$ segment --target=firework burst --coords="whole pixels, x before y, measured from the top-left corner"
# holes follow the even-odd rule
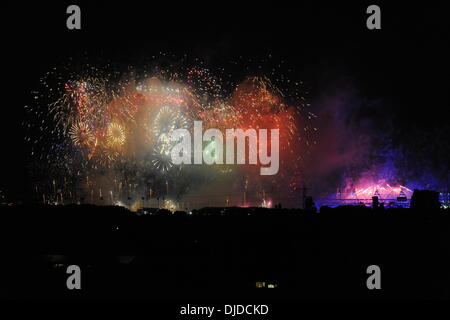
[[[170,155],[171,154],[166,154],[166,151],[160,147],[159,148],[155,148],[153,151],[153,158],[151,162],[155,170],[164,174],[168,172],[174,166],[171,160]]]
[[[124,127],[120,124],[116,122],[112,122],[108,125],[106,137],[107,141],[107,146],[111,148],[117,149],[123,146],[126,140],[126,135]]]
[[[95,137],[92,132],[91,128],[85,123],[80,121],[73,124],[70,129],[69,132],[70,137],[74,144],[79,147],[90,147],[95,144]]]

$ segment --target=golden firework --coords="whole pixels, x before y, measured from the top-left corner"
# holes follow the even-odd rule
[[[69,135],[74,144],[80,147],[89,146],[90,146],[95,143],[95,138],[89,126],[84,122],[79,121],[73,124],[72,125],[69,131]]]
[[[107,130],[107,145],[112,148],[117,148],[121,147],[125,143],[126,137],[126,135],[124,127],[118,123],[114,122],[111,122],[108,127]]]

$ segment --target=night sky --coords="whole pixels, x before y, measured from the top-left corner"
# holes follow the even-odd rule
[[[54,2],[26,4],[17,1],[5,5],[1,21],[3,33],[2,45],[4,70],[3,113],[1,119],[2,167],[0,187],[10,200],[23,200],[28,179],[23,130],[21,126],[24,116],[23,107],[31,101],[30,91],[37,86],[39,78],[53,66],[62,64],[70,57],[86,56],[109,60],[119,65],[137,64],[146,57],[163,52],[181,56],[185,54],[200,57],[213,67],[240,56],[257,59],[271,54],[274,59],[283,60],[293,72],[293,80],[302,80],[310,91],[308,98],[314,111],[320,116],[342,113],[342,126],[360,126],[364,134],[390,139],[393,146],[409,151],[405,166],[416,167],[433,166],[432,171],[440,172],[449,162],[449,131],[447,111],[449,105],[448,68],[449,19],[443,3],[427,3],[427,7],[411,2],[388,4],[377,2],[382,12],[382,29],[370,31],[366,27],[366,7],[373,2],[357,4],[296,1],[267,5],[260,1],[253,3],[210,2],[204,5],[186,2],[182,5],[169,2],[141,1],[83,3],[78,1],[82,12],[82,30],[66,30],[66,7],[73,2]],[[346,107],[341,111],[331,110],[329,101],[338,96],[347,101],[343,105],[353,104],[351,109]],[[324,120],[321,130],[326,133],[329,128]],[[321,178],[321,168],[311,168]]]

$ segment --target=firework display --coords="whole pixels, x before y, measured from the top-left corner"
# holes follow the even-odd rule
[[[276,86],[267,76],[246,76],[235,82],[223,80],[207,68],[193,67],[172,71],[159,69],[155,72],[112,72],[107,68],[98,68],[87,65],[83,71],[75,73],[69,70],[49,72],[41,81],[42,89],[34,92],[35,104],[27,108],[30,121],[25,123],[30,133],[27,139],[31,146],[30,156],[36,164],[32,171],[35,178],[36,198],[52,203],[80,202],[102,204],[125,203],[128,207],[137,206],[136,202],[172,200],[185,206],[194,206],[195,189],[208,185],[218,185],[216,192],[210,195],[208,200],[218,204],[243,205],[249,198],[256,204],[272,202],[269,198],[277,196],[273,186],[275,181],[295,193],[295,181],[299,175],[302,151],[312,144],[307,118],[311,119],[312,113],[306,111],[305,99],[301,95],[301,85],[297,83],[292,94],[283,92],[283,81],[278,80]],[[246,129],[280,129],[280,160],[282,169],[277,176],[264,178],[256,174],[259,165],[232,166],[223,164],[193,166],[175,165],[171,162],[170,151],[175,143],[170,138],[175,129],[187,129],[191,131],[195,120],[203,121],[204,129],[215,128],[221,130],[239,128]],[[241,183],[248,183],[249,176],[252,186],[242,194]],[[184,200],[184,194],[191,194],[190,200]],[[45,176],[45,172],[52,172],[52,177]],[[222,188],[227,184],[231,184],[231,188]]]
[[[73,301],[76,308],[82,300],[145,300],[146,314],[180,318],[279,318],[280,312],[300,319],[306,301],[450,300],[450,124],[448,110],[448,11],[444,1],[427,4],[302,1],[266,4],[258,2],[221,3],[132,1],[125,2],[85,1],[66,3],[8,1],[4,7],[3,61],[6,68],[1,130],[0,227],[2,250],[0,297],[6,300]],[[45,308],[47,317],[55,308]]]

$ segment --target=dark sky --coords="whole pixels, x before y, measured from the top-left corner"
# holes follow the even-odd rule
[[[371,99],[382,98],[385,102],[381,113],[397,122],[400,138],[403,131],[407,134],[414,125],[420,125],[425,131],[449,122],[445,116],[449,98],[448,46],[449,40],[448,10],[444,7],[445,1],[416,4],[410,1],[373,2],[379,5],[382,11],[382,30],[371,31],[366,28],[366,8],[372,2],[350,3],[339,1],[291,1],[284,3],[278,1],[270,5],[262,1],[250,2],[210,1],[203,5],[188,1],[180,3],[165,1],[92,1],[88,3],[77,1],[54,1],[26,3],[15,1],[6,4],[2,12],[2,45],[4,70],[3,111],[1,127],[3,167],[0,187],[12,198],[19,198],[26,178],[24,154],[23,134],[20,124],[23,119],[23,106],[30,101],[30,90],[36,87],[40,76],[56,64],[62,64],[68,57],[82,54],[104,57],[119,64],[137,63],[141,59],[161,51],[182,55],[199,56],[212,65],[240,56],[249,57],[263,57],[269,53],[284,60],[311,89],[311,101],[319,100],[324,91],[337,90],[349,79],[363,95]],[[66,29],[66,7],[70,4],[79,4],[82,11],[82,31],[70,31]]]

